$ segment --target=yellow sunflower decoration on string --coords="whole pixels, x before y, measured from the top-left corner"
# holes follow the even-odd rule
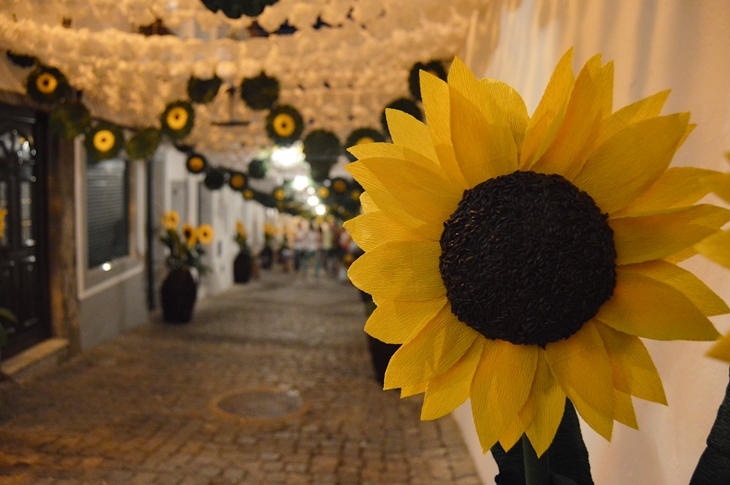
[[[100,161],[118,156],[125,144],[124,135],[121,129],[117,126],[110,123],[100,122],[86,133],[84,142],[89,157],[94,161]]]
[[[614,420],[637,428],[631,396],[666,404],[664,390],[654,364],[639,337],[661,340],[715,340],[719,334],[707,317],[729,312],[727,305],[694,275],[674,264],[691,246],[719,230],[730,218],[730,211],[711,205],[692,205],[709,191],[713,172],[686,167],[667,169],[673,156],[692,129],[688,113],[659,116],[669,92],[659,93],[613,112],[613,65],[595,55],[574,78],[571,50],[561,59],[536,110],[530,118],[519,94],[506,84],[490,79],[479,81],[458,58],[454,61],[446,82],[422,72],[421,87],[428,126],[399,111],[387,111],[393,144],[358,145],[349,150],[360,160],[346,167],[365,190],[361,198],[364,214],[345,225],[366,254],[353,263],[348,275],[356,286],[372,295],[378,306],[366,324],[367,333],[387,343],[403,344],[388,364],[384,388],[401,388],[403,396],[426,392],[421,419],[436,419],[450,412],[469,398],[482,448],[487,451],[498,441],[509,450],[525,433],[539,456],[547,450],[561,421],[567,396],[590,427],[610,440]]]
[[[244,189],[242,193],[243,198],[246,200],[250,200],[254,199],[254,194],[253,190],[249,189]]]
[[[101,152],[107,152],[112,149],[115,143],[116,139],[115,135],[111,131],[107,129],[103,129],[96,132],[93,137],[93,144],[96,149]]]
[[[197,237],[200,243],[205,244],[209,244],[213,241],[214,237],[214,232],[212,227],[208,224],[203,224],[198,227],[197,232]]]
[[[287,105],[279,105],[272,109],[267,116],[266,123],[266,128],[268,135],[276,144],[283,145],[289,145],[298,140],[302,133],[304,128],[304,122],[302,116],[294,107]]]
[[[194,125],[195,116],[195,112],[191,102],[180,100],[167,105],[165,111],[160,115],[161,131],[171,138],[176,140],[184,138],[191,132]]]

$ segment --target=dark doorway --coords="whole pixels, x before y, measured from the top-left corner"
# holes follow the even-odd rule
[[[2,358],[12,356],[51,336],[51,331],[48,307],[48,284],[46,202],[47,125],[44,116],[26,109],[0,105],[0,210],[6,211],[4,232],[0,236],[0,306],[9,309],[17,318],[17,322],[1,320],[8,334],[8,345],[2,349]]]

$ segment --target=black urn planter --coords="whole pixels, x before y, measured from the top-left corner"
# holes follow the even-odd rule
[[[267,270],[272,268],[274,256],[271,247],[267,246],[261,251],[259,256],[261,263],[261,268]]]
[[[233,267],[234,273],[234,283],[247,283],[251,277],[252,267],[252,259],[250,255],[246,253],[240,252],[234,261]]]
[[[189,270],[180,269],[170,271],[163,283],[160,292],[163,314],[163,318],[165,322],[176,324],[188,323],[191,319],[197,295],[197,283],[193,278]]]

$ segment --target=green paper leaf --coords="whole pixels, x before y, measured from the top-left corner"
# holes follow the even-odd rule
[[[729,384],[723,401],[719,408],[718,413],[707,440],[707,447],[701,456],[699,462],[691,479],[690,485],[717,485],[730,483],[730,384]]]
[[[576,482],[571,479],[558,474],[552,473],[551,476],[551,485],[578,485]]]

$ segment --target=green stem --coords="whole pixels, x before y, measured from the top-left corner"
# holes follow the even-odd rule
[[[535,451],[526,435],[522,435],[522,443],[524,462],[526,485],[550,485],[551,481],[550,476],[550,469],[548,453],[544,453],[542,457],[538,458]]]

